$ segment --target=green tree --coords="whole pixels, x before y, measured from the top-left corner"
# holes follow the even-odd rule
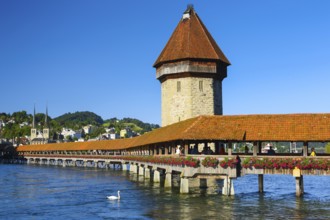
[[[31,118],[31,115],[28,115],[26,111],[18,111],[20,112],[15,112],[12,114],[12,118],[14,119],[16,123],[29,122]]]
[[[67,135],[69,136],[66,136],[66,140],[70,142],[74,141],[73,140],[72,136],[71,135]]]
[[[5,121],[3,122],[7,122],[9,120],[10,116],[10,114],[2,113],[0,113],[0,120]]]
[[[90,134],[90,138],[96,138],[97,137],[101,134],[105,133],[105,129],[103,127],[99,127],[97,128]]]
[[[7,124],[4,128],[3,131],[3,137],[9,139],[16,137],[21,137],[19,136],[20,134],[20,128],[18,124],[8,123]]]
[[[29,136],[31,132],[31,127],[29,126],[25,126],[20,129],[21,134],[20,138],[22,136]]]

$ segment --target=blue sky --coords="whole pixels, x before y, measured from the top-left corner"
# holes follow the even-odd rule
[[[223,97],[224,115],[247,114],[312,113],[330,112],[330,0],[274,0],[270,1],[258,0],[233,0],[183,1],[171,0],[155,1],[67,0],[0,0],[0,81],[1,89],[0,112],[10,113],[23,110],[31,114],[35,103],[37,112],[45,112],[47,103],[50,117],[56,117],[68,112],[93,111],[104,119],[130,117],[139,119],[146,122],[160,124],[161,119],[160,98],[160,85],[155,76],[155,70],[152,66],[174,30],[188,4],[193,4],[197,13],[232,64],[228,69],[228,76],[223,82]]]

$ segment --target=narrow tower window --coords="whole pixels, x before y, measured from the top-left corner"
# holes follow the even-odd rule
[[[202,92],[203,92],[203,81],[199,81],[199,91]]]
[[[181,92],[181,81],[177,81],[177,92]]]

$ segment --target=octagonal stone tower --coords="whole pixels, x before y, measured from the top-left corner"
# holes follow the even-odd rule
[[[161,89],[162,127],[183,120],[201,115],[222,115],[223,111],[222,100],[222,81],[227,75],[227,67],[230,63],[208,31],[194,10],[192,6],[188,6],[175,30],[153,66],[156,68],[156,77],[161,83]]]

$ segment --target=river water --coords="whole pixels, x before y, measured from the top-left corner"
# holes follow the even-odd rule
[[[322,176],[304,176],[305,195],[299,199],[295,197],[295,182],[294,177],[287,175],[264,175],[264,194],[258,194],[258,175],[248,175],[235,180],[234,185],[236,195],[228,197],[220,195],[216,189],[201,190],[199,189],[193,190],[188,194],[179,194],[179,187],[175,186],[170,189],[165,188],[125,171],[110,169],[104,169],[26,165],[8,165],[0,164],[0,219],[107,219],[179,219],[183,220],[200,219],[328,219],[330,215],[330,177]],[[121,201],[110,201],[105,197],[109,195],[116,195],[117,190],[121,190]]]

